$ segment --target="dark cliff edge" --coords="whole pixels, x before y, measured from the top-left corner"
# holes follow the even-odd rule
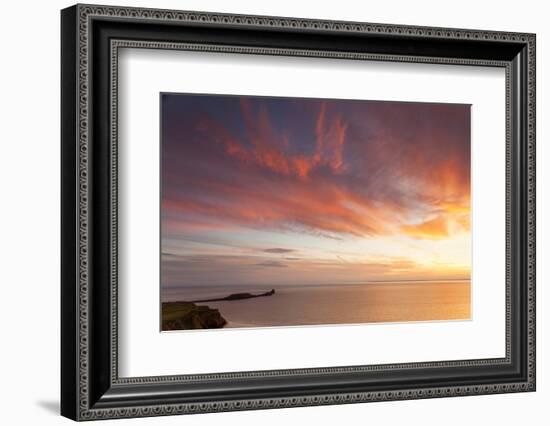
[[[218,309],[214,309],[207,306],[201,306],[191,302],[166,302],[162,304],[162,331],[179,330],[204,329],[212,329],[224,327],[227,323],[220,313]]]
[[[270,296],[275,295],[275,289],[270,290],[270,291],[258,294],[253,294],[245,292],[231,294],[225,297],[191,301],[171,302],[166,302],[162,303],[162,331],[180,330],[211,329],[222,328],[227,324],[227,320],[220,314],[219,310],[205,305],[197,305],[197,303],[201,303],[221,301],[231,301]]]

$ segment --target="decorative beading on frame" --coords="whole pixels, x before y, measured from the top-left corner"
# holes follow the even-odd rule
[[[267,398],[247,400],[237,400],[202,403],[176,404],[168,404],[160,406],[147,406],[136,408],[104,409],[90,410],[82,414],[82,419],[87,420],[102,419],[116,417],[122,418],[127,417],[162,416],[167,415],[203,413],[230,411],[252,410],[325,405],[347,404],[353,403],[403,400],[478,395],[508,393],[528,390],[528,384],[524,383],[471,386],[456,386],[444,388],[407,389],[396,391],[389,391],[333,394],[298,397]]]
[[[361,23],[190,12],[78,5],[78,93],[79,123],[78,130],[79,156],[77,169],[79,182],[78,201],[78,269],[79,273],[78,310],[79,325],[78,418],[87,420],[111,417],[129,417],[298,406],[437,397],[511,392],[534,389],[535,361],[535,234],[535,106],[535,35],[528,34]],[[275,398],[190,404],[175,404],[127,409],[88,409],[88,248],[88,60],[89,20],[94,17],[137,18],[150,21],[158,20],[203,23],[213,23],[240,26],[291,28],[335,32],[351,32],[405,35],[426,38],[430,37],[528,43],[528,74],[528,220],[529,246],[528,251],[528,382],[476,386],[452,386],[447,388],[417,389],[381,392],[370,392],[287,398]],[[260,48],[254,53],[251,48],[224,46],[225,52],[279,55],[293,55],[356,59],[385,60],[436,63],[473,64],[471,60],[439,58],[412,58],[404,56],[378,55],[364,55],[353,53],[300,51]],[[435,367],[446,363],[437,362],[353,367],[337,367],[321,369],[287,370],[247,373],[248,377],[258,373],[264,376],[294,374],[326,373],[420,367]],[[117,364],[116,291],[117,225],[115,220],[111,226],[112,292],[112,340],[114,359],[111,378],[117,380]],[[197,376],[170,376],[124,379],[118,379],[119,382],[140,383],[179,381],[184,377],[190,380],[204,380],[204,375]],[[117,171],[115,160],[111,175],[111,214],[116,216]],[[117,60],[112,62],[111,94],[117,99]],[[241,377],[243,373],[226,373],[217,375],[208,375],[210,380]],[[451,365],[471,365],[474,361],[481,365],[503,360],[487,360],[458,361]],[[172,43],[149,43],[148,48],[182,48]],[[507,306],[507,361],[509,361],[509,331],[510,313]],[[493,61],[477,61],[476,65],[499,66],[503,64]],[[194,50],[215,51],[219,46],[203,46]],[[112,159],[117,157],[117,143],[112,143]],[[116,141],[117,135],[115,125],[111,132],[111,142]],[[116,122],[117,115],[116,107],[111,109],[111,119]],[[510,97],[507,89],[506,99],[508,119]],[[509,199],[509,186],[507,182],[507,204]],[[509,69],[507,69],[507,88],[509,84]],[[509,129],[507,129],[507,147],[509,144]],[[507,304],[510,296],[507,283]],[[507,255],[507,282],[509,268]]]
[[[81,8],[78,14],[79,24],[78,39],[78,130],[78,160],[77,164],[78,188],[78,302],[77,310],[78,316],[78,354],[79,358],[78,369],[78,415],[81,416],[88,411],[88,387],[87,382],[88,364],[88,278],[89,274],[88,255],[88,230],[89,226],[88,211],[88,98],[88,46],[87,15]]]
[[[178,11],[159,9],[129,8],[87,5],[80,5],[80,15],[143,19],[151,21],[155,20],[245,26],[267,28],[287,28],[308,30],[331,31],[393,35],[400,36],[404,35],[419,36],[426,38],[441,38],[520,42],[529,42],[535,37],[531,34],[463,29],[454,29],[434,27],[409,26],[389,24],[381,24],[345,21],[345,22],[322,20],[248,15],[226,14],[187,11]]]
[[[536,281],[535,277],[536,271],[536,254],[535,250],[536,242],[536,231],[535,227],[536,217],[536,186],[535,182],[536,166],[536,142],[535,138],[536,130],[536,77],[535,73],[536,61],[536,41],[535,36],[530,36],[528,44],[528,130],[528,147],[527,151],[528,158],[527,162],[528,166],[528,193],[527,197],[528,209],[527,217],[528,233],[527,261],[528,267],[528,322],[527,326],[528,330],[528,380],[534,389],[536,370],[535,359],[536,355],[535,344],[536,327],[535,323],[536,307],[536,290],[535,285]]]

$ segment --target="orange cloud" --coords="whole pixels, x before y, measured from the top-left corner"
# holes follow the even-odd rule
[[[246,99],[240,98],[240,105],[252,147],[246,147],[244,143],[234,138],[221,126],[213,120],[203,117],[200,129],[212,135],[216,135],[215,140],[224,145],[226,153],[242,161],[264,168],[281,175],[298,177],[300,179],[307,179],[313,169],[318,166],[327,165],[333,170],[338,171],[343,165],[343,151],[345,143],[347,125],[339,116],[328,122],[325,118],[325,106],[321,107],[316,122],[316,138],[315,149],[310,155],[285,153],[284,149],[289,145],[288,135],[278,135],[271,124],[267,111],[263,108],[255,115]]]
[[[407,225],[400,227],[401,231],[408,235],[416,238],[437,239],[445,238],[449,236],[449,224],[447,219],[440,216],[433,219],[424,222],[417,225]]]

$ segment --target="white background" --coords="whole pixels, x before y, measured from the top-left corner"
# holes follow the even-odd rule
[[[423,64],[379,63],[292,57],[276,58],[260,55],[232,55],[216,53],[123,49],[119,55],[119,184],[120,188],[119,279],[119,374],[124,377],[298,368],[505,357],[505,74],[502,68],[472,67]],[[158,333],[159,269],[159,113],[158,109],[159,93],[167,91],[178,92],[241,94],[405,101],[444,102],[471,104],[473,239],[472,320],[460,321],[245,329],[199,332]],[[219,347],[225,348],[223,357],[219,357]],[[188,347],[202,348],[190,353]],[[331,85],[319,84],[331,80]]]
[[[0,321],[3,339],[0,360],[2,424],[70,424],[58,415],[59,372],[59,10],[70,2],[52,0],[48,2],[12,2],[3,5],[0,104],[2,108],[0,171],[1,198],[0,245],[2,264],[0,271]],[[101,424],[118,424],[269,425],[311,423],[331,425],[337,423],[358,421],[380,424],[465,425],[487,421],[498,425],[539,424],[547,423],[550,394],[550,375],[548,343],[550,339],[550,294],[545,286],[549,280],[550,230],[544,219],[550,216],[549,172],[550,150],[545,142],[549,136],[549,125],[542,120],[550,114],[548,83],[544,76],[550,75],[550,29],[547,25],[547,12],[542,1],[462,1],[443,5],[438,1],[418,1],[358,2],[353,0],[300,2],[294,0],[258,1],[233,0],[159,1],[119,1],[121,3],[142,6],[379,22],[537,32],[537,74],[538,140],[537,213],[539,221],[537,229],[538,275],[537,311],[538,321],[538,391],[534,393],[413,401],[201,415],[197,416],[109,421]],[[119,3],[105,0],[108,5]]]

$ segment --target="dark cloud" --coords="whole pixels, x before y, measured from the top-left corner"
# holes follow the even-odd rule
[[[287,265],[281,262],[277,261],[262,261],[264,262],[257,263],[256,266],[269,267],[287,267]]]
[[[295,250],[294,249],[276,248],[270,248],[262,250],[267,253],[278,254],[283,254],[295,252]]]

